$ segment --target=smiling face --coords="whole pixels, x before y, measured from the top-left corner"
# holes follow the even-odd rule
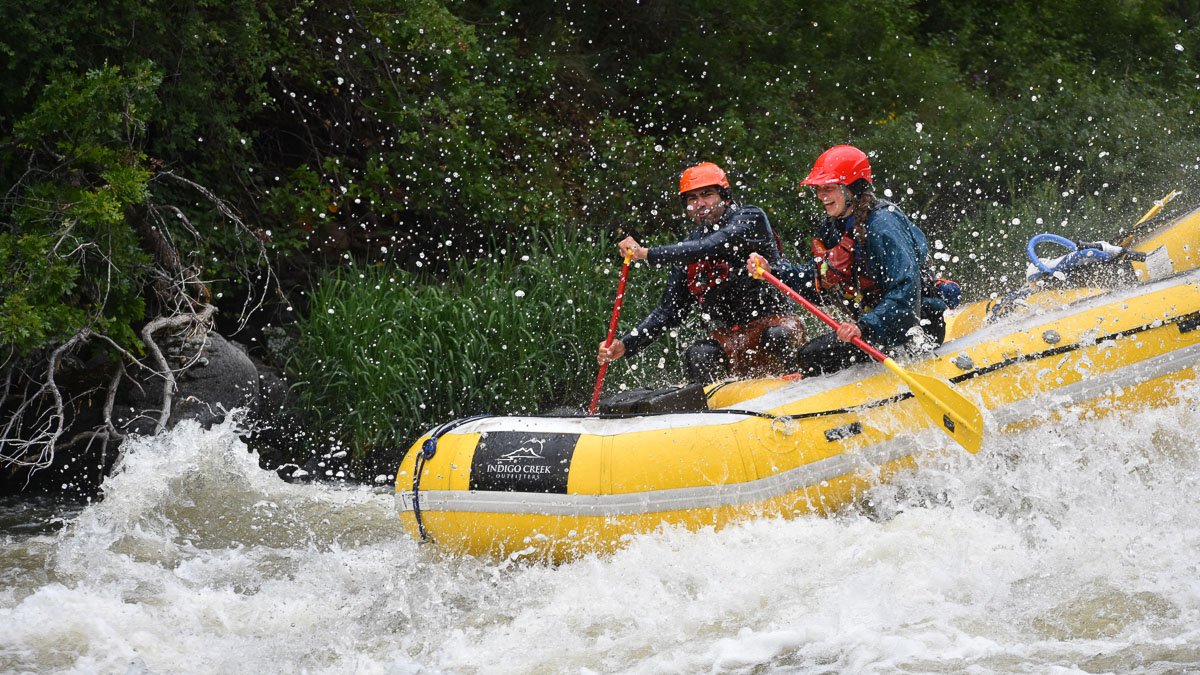
[[[683,200],[687,215],[700,225],[711,225],[717,223],[725,213],[726,205],[717,186],[713,185],[699,188],[683,193]]]
[[[848,192],[841,184],[829,184],[816,187],[816,195],[821,201],[828,215],[835,217],[840,217],[847,211],[848,196]]]

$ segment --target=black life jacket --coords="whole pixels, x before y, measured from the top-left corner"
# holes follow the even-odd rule
[[[718,258],[706,258],[706,259],[689,264],[686,269],[687,274],[686,278],[687,288],[698,302],[703,302],[704,295],[712,288],[728,280],[731,272],[730,264],[726,261]],[[779,255],[783,257],[783,244],[781,239],[774,229],[770,228],[772,234],[774,238]]]

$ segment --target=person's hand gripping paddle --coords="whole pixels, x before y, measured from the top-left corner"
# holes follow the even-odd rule
[[[914,396],[922,405],[927,414],[954,440],[970,453],[977,453],[981,447],[983,426],[981,412],[977,407],[943,380],[931,376],[914,373],[905,370],[892,359],[858,337],[853,337],[851,342],[900,377],[908,385]],[[766,280],[836,331],[841,324],[757,264],[754,276]]]
[[[624,258],[623,266],[620,275],[617,293],[611,318],[605,348],[610,347],[613,342],[624,295],[630,265],[631,257],[628,253]],[[608,365],[608,360],[601,365],[595,385],[593,395],[589,409],[589,415],[596,414],[599,400]]]

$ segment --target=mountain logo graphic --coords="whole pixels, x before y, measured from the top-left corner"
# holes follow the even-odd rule
[[[496,461],[505,462],[514,462],[532,459],[544,460],[546,458],[538,451],[543,449],[545,443],[545,439],[530,439],[531,443],[536,443],[539,447],[536,449],[524,445],[519,448],[497,458]]]
[[[469,484],[471,490],[491,492],[523,492],[553,494],[567,494],[570,468],[579,437],[577,433],[514,431],[489,431],[481,436],[471,461]]]

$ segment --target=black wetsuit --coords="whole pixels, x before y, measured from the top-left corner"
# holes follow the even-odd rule
[[[765,213],[757,207],[731,205],[716,226],[699,226],[681,243],[651,247],[646,261],[653,265],[672,265],[660,304],[630,332],[621,337],[627,355],[634,355],[679,324],[697,307],[706,314],[715,328],[726,330],[745,325],[760,317],[795,314],[790,300],[769,284],[751,277],[746,268],[746,261],[751,253],[758,253],[774,266],[783,260],[778,241]]]

